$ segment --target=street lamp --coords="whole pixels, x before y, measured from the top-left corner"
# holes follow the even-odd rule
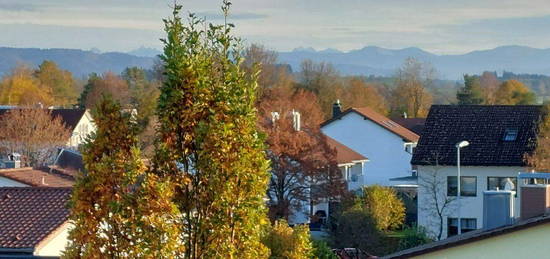
[[[457,180],[457,193],[458,213],[457,221],[458,225],[458,235],[462,234],[461,227],[461,213],[460,215],[461,207],[460,201],[461,195],[461,181],[460,160],[460,149],[469,145],[469,142],[464,140],[456,144],[457,152],[457,169],[458,173]]]

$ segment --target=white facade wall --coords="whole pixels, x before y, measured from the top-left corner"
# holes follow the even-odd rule
[[[65,249],[68,243],[68,236],[70,225],[66,223],[57,230],[53,232],[49,239],[43,241],[36,249],[34,253],[35,256],[60,256]]]
[[[390,178],[410,176],[411,167],[410,162],[412,155],[405,151],[405,141],[399,136],[385,128],[370,120],[366,119],[362,116],[354,112],[350,112],[341,118],[326,125],[321,128],[323,133],[368,158],[369,162],[365,163],[364,168],[364,184],[369,185],[378,184],[386,186],[391,186]]]
[[[75,148],[84,143],[84,141],[88,135],[96,130],[96,127],[91,115],[89,111],[86,111],[74,129],[70,138],[68,145],[70,147],[75,147]]]
[[[0,175],[0,187],[28,187],[28,185],[21,183],[17,181],[12,180],[8,178],[2,177]]]
[[[439,186],[438,191],[441,203],[447,192],[447,176],[457,176],[457,168],[454,166],[442,166],[438,167],[432,166],[418,166],[418,225],[427,229],[435,238],[438,232],[439,222],[435,209],[433,208],[434,202],[430,195],[428,190],[423,182],[427,181],[431,181],[430,175],[436,173]],[[461,205],[461,218],[477,218],[477,229],[483,228],[483,191],[487,191],[487,177],[517,177],[519,172],[525,172],[525,168],[519,167],[501,167],[461,166],[461,176],[476,176],[477,195],[474,197],[466,197],[462,196],[460,201]],[[457,218],[457,211],[456,200],[454,200],[449,207],[443,221],[443,232],[442,239],[447,237],[447,217]],[[519,217],[519,198],[515,199],[515,217]]]

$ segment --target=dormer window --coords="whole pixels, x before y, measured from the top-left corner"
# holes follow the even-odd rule
[[[503,141],[511,142],[516,140],[518,135],[518,130],[516,129],[506,129],[503,137]]]

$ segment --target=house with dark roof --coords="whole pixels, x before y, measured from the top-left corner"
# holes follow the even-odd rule
[[[67,141],[67,146],[75,148],[82,144],[88,135],[94,131],[95,131],[96,127],[94,123],[90,112],[86,109],[50,109],[53,118],[60,117],[63,122],[66,126],[72,132],[71,136]],[[11,109],[16,109],[19,107],[13,107],[0,107],[0,117]]]
[[[438,237],[441,228],[441,239],[458,234],[458,216],[461,216],[461,233],[483,228],[483,191],[510,189],[515,192],[518,173],[527,171],[527,165],[524,159],[525,155],[533,151],[535,147],[538,127],[542,114],[542,106],[462,105],[432,105],[421,136],[411,161],[412,165],[418,169],[418,225],[427,229],[434,237]],[[457,178],[458,142],[467,141],[470,145],[460,148],[461,177],[460,182],[460,202],[457,198],[458,182]],[[518,217],[517,213],[520,209],[515,209],[514,217]],[[515,202],[517,208],[520,202]]]
[[[368,158],[369,162],[364,165],[363,175],[359,176],[365,185],[378,184],[388,186],[400,184],[389,180],[393,178],[406,177],[412,175],[410,160],[412,156],[413,150],[419,138],[417,134],[388,118],[367,107],[359,108],[350,108],[344,111],[341,110],[341,104],[338,102],[333,105],[333,117],[321,124],[321,129],[324,134],[361,155]]]
[[[71,188],[18,187],[0,187],[0,258],[19,257],[17,258],[54,257],[60,256],[67,243],[68,232],[70,225],[68,221],[69,211],[66,205],[70,196]]]

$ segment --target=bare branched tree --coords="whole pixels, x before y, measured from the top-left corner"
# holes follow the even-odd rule
[[[428,164],[431,164],[431,169],[423,170],[419,176],[419,186],[425,191],[426,197],[423,201],[426,205],[424,208],[428,210],[433,216],[437,218],[437,222],[435,222],[438,227],[437,233],[434,233],[437,240],[440,240],[442,236],[445,216],[448,216],[450,210],[453,204],[455,198],[447,195],[446,188],[446,178],[440,176],[440,171],[442,167],[439,164],[439,155],[434,153],[433,160]]]
[[[60,117],[52,117],[51,111],[43,109],[22,108],[20,109],[13,109],[4,114],[0,119],[0,150],[5,153],[20,153],[22,156],[22,165],[36,167],[46,165],[51,159],[55,153],[57,148],[66,145],[72,132],[65,126]]]

